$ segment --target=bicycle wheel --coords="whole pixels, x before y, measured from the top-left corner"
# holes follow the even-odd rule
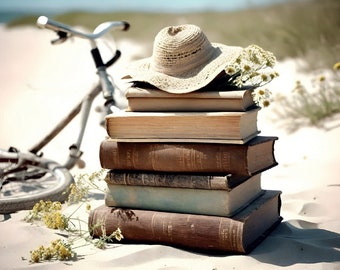
[[[47,200],[64,202],[68,196],[68,188],[74,181],[72,176],[68,170],[55,162],[45,159],[41,159],[44,161],[34,167],[33,165],[25,166],[24,170],[12,173],[6,177],[5,183],[2,187],[0,193],[0,213],[5,214],[12,213],[21,210],[25,210],[32,209],[35,203],[39,202],[41,200]],[[7,165],[1,162],[0,165],[2,167]]]

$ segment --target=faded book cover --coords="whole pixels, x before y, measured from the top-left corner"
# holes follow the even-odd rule
[[[274,146],[277,137],[263,136],[258,136],[245,144],[229,144],[185,143],[154,143],[148,142],[144,143],[120,142],[110,139],[102,141],[99,152],[101,166],[106,169],[156,172],[179,173],[188,173],[193,174],[198,173],[202,173],[214,175],[232,175],[231,180],[236,179],[241,176],[250,176],[270,168],[277,165],[275,157]]]
[[[128,101],[128,110],[133,111],[160,111],[158,112],[174,111],[245,111],[255,106],[253,99],[251,90],[241,90],[219,91],[215,91],[211,90],[207,91],[197,91],[185,94],[173,94],[157,89],[148,89],[133,87],[129,87],[125,95]]]
[[[255,137],[259,132],[257,125],[257,115],[260,108],[256,108],[245,112],[132,112],[124,111],[106,116],[106,129],[109,137],[122,141],[137,141],[182,142],[194,141],[209,142],[214,141],[243,143]]]
[[[108,184],[125,185],[133,185],[163,187],[185,188],[200,189],[222,190],[226,190],[230,191],[231,189],[253,177],[260,177],[260,175],[256,174],[252,176],[234,176],[230,174],[226,175],[189,174],[173,173],[162,172],[162,173],[153,172],[134,171],[110,170],[105,174],[105,180]]]
[[[245,207],[262,193],[261,184],[261,180],[260,173],[230,190],[215,190],[201,189],[183,188],[128,185],[107,184],[105,199],[105,204],[108,206],[140,209],[182,213],[223,216],[232,216],[241,209]]]
[[[116,208],[103,205],[91,211],[89,217],[88,224],[90,233],[94,237],[99,237],[104,234],[109,235],[119,227],[124,237],[121,243],[147,243],[162,244],[197,250],[210,250],[244,254],[248,253],[255,247],[281,222],[280,209],[281,208],[280,191],[265,191],[265,193],[244,209],[231,218],[225,217],[185,214],[145,210],[141,210],[128,208]]]

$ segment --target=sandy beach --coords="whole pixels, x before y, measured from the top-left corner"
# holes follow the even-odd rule
[[[275,136],[280,137],[275,147],[275,156],[280,165],[262,174],[262,188],[282,191],[282,206],[281,213],[283,221],[263,242],[248,255],[208,255],[161,245],[112,244],[105,250],[100,250],[92,246],[85,246],[77,249],[78,260],[63,262],[59,261],[35,264],[29,263],[30,250],[35,249],[41,245],[48,245],[51,240],[58,238],[57,232],[44,227],[30,224],[22,220],[28,211],[22,211],[9,215],[0,215],[0,253],[1,269],[100,269],[221,269],[340,269],[340,180],[338,173],[340,154],[339,144],[340,132],[339,121],[329,123],[335,127],[327,130],[310,127],[304,127],[293,133],[287,133],[273,118],[273,108],[269,107],[259,113],[258,125],[262,135]],[[0,127],[0,148],[6,148],[12,145],[24,150],[32,146],[39,138],[86,94],[97,81],[95,72],[89,53],[89,44],[82,40],[72,40],[60,46],[50,46],[50,40],[54,38],[53,33],[30,27],[8,29],[0,25],[1,42],[0,47],[1,68],[0,73]],[[89,121],[83,145],[85,169],[74,168],[72,174],[97,171],[100,169],[98,154],[99,145],[106,135],[105,130],[99,126],[100,114],[93,112]],[[291,59],[278,63],[277,68],[281,76],[270,84],[271,91],[289,94],[297,79],[305,75],[298,72],[295,60]],[[44,150],[45,155],[61,162],[66,158],[68,146],[76,140],[77,119],[57,138],[52,145]],[[143,55],[142,47],[130,41],[121,41],[118,46],[123,56],[116,66],[108,70],[115,78],[119,78],[119,69],[132,59]],[[92,208],[103,204],[103,194],[99,194],[92,203]],[[79,216],[86,220],[88,214],[85,209],[80,209]],[[97,98],[94,103],[94,108],[102,103],[101,98]],[[65,211],[73,211],[71,207]]]

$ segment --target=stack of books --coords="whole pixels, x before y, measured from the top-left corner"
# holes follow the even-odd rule
[[[160,90],[150,89],[130,88],[127,93],[129,107],[126,111],[107,116],[106,121],[107,138],[101,143],[100,150],[101,167],[108,169],[105,179],[107,186],[104,205],[91,211],[89,218],[89,227],[93,237],[100,237],[103,233],[110,234],[119,227],[124,237],[124,241],[138,243],[155,243],[204,250],[212,250],[247,254],[281,221],[280,210],[280,191],[265,190],[261,189],[261,173],[277,165],[274,153],[274,144],[278,137],[259,136],[257,124],[257,115],[260,109],[255,106],[250,90],[234,91],[201,91],[185,94],[170,94]],[[101,222],[105,225],[105,231],[93,225]]]

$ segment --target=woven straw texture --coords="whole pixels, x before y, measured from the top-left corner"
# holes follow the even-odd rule
[[[129,68],[129,77],[133,81],[146,82],[160,89],[170,93],[188,93],[199,89],[205,86],[224,70],[227,65],[235,61],[242,51],[242,47],[231,46],[215,43],[210,43],[206,36],[198,26],[188,24],[183,25],[167,27],[161,30],[155,37],[152,56],[135,62]]]

